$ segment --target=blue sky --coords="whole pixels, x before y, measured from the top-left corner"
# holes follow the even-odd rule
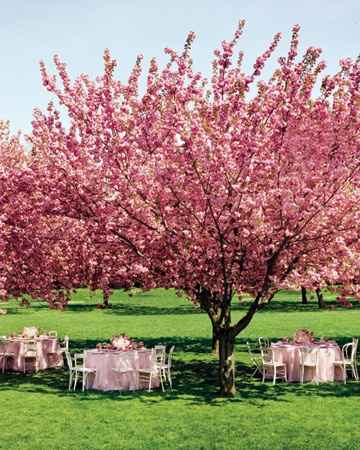
[[[0,73],[0,118],[10,120],[13,130],[29,131],[33,107],[43,108],[51,98],[41,85],[38,62],[42,58],[50,66],[52,54],[58,53],[67,64],[72,75],[85,72],[94,77],[101,72],[103,48],[108,47],[119,62],[118,77],[125,80],[138,53],[144,53],[146,63],[152,55],[163,61],[163,48],[167,46],[177,49],[182,48],[187,32],[194,31],[198,34],[193,49],[194,67],[208,75],[213,51],[223,39],[230,39],[239,19],[244,18],[247,23],[244,36],[238,46],[245,51],[246,65],[250,67],[258,55],[266,48],[275,32],[283,31],[283,40],[279,50],[267,69],[266,75],[274,68],[277,57],[286,52],[292,25],[298,22],[301,26],[301,50],[311,45],[323,48],[329,72],[336,70],[338,60],[344,56],[356,57],[360,52],[360,2],[356,0],[304,0],[296,2],[289,0],[220,0],[182,0],[177,2],[168,0],[71,0],[16,0],[8,1],[2,0],[0,19],[0,53],[2,62]]]

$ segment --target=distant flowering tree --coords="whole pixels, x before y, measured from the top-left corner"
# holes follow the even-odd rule
[[[128,285],[140,277],[144,286],[175,287],[208,314],[215,334],[219,340],[219,375],[221,391],[224,395],[235,395],[234,345],[236,336],[247,327],[256,312],[267,304],[278,289],[292,287],[319,288],[325,283],[339,282],[353,294],[357,292],[351,284],[358,274],[358,232],[359,226],[360,62],[349,59],[342,60],[337,74],[320,79],[320,93],[314,88],[325,65],[319,58],[322,51],[312,47],[298,60],[298,26],[294,27],[288,55],[280,58],[278,67],[268,81],[258,81],[256,93],[248,94],[281,38],[277,33],[268,49],[255,61],[253,71],[248,75],[243,72],[241,52],[235,65],[232,60],[235,46],[245,24],[241,22],[233,39],[216,50],[210,80],[193,71],[190,50],[194,35],[190,33],[182,54],[166,48],[170,61],[161,71],[153,58],[150,64],[145,92],[140,95],[141,56],[137,60],[127,84],[114,79],[115,62],[105,50],[103,75],[92,82],[85,74],[71,82],[65,66],[58,57],[53,58],[63,86],[41,66],[43,83],[67,111],[70,125],[66,128],[52,103],[45,114],[36,110],[30,140],[36,155],[46,163],[36,177],[48,196],[46,214],[70,217],[80,221],[94,240],[100,235],[119,250],[110,252],[111,265]],[[243,317],[233,323],[231,316],[234,294],[249,293],[254,299]]]

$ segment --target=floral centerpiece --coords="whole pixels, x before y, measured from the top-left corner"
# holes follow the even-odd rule
[[[111,341],[112,346],[117,349],[122,350],[126,350],[132,348],[132,341],[130,337],[129,338],[126,334],[122,334],[117,336],[112,336]]]
[[[37,327],[33,326],[29,327],[24,327],[22,333],[22,337],[27,338],[34,338],[38,336],[39,336],[39,331]]]
[[[315,341],[314,334],[313,332],[307,329],[298,329],[294,334],[293,339],[294,343],[305,344],[310,344],[314,342]]]
[[[140,349],[144,349],[144,343],[141,341],[137,341],[133,340],[125,334],[119,334],[121,335],[112,336],[111,343],[98,343],[95,347],[99,350],[119,350],[124,351]]]

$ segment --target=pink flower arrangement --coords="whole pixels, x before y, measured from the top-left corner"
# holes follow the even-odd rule
[[[134,340],[133,340],[128,336],[125,334],[120,334],[122,335],[112,337],[111,342],[113,347],[119,350],[125,351],[130,350],[134,350],[139,349],[144,347],[144,343],[140,341],[138,342]]]
[[[122,335],[114,336],[112,337],[111,342],[113,347],[120,350],[126,350],[130,349],[132,345],[132,341],[131,338],[124,334],[120,334]]]
[[[293,337],[293,339],[294,343],[298,343],[309,344],[314,342],[315,341],[314,334],[313,332],[307,329],[300,329],[296,331]]]

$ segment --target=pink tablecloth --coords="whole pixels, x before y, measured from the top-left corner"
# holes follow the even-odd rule
[[[318,353],[318,364],[314,375],[314,370],[305,368],[304,375],[304,381],[330,382],[336,380],[343,380],[343,376],[341,368],[336,368],[332,363],[336,360],[341,360],[341,349],[336,343],[332,343],[327,343],[321,344],[313,343],[315,344],[306,345],[307,348],[315,349]],[[279,342],[271,345],[275,361],[285,363],[287,368],[287,376],[289,382],[295,382],[300,381],[300,349],[305,346],[302,344],[288,344]]]
[[[61,367],[63,364],[63,358],[57,338],[45,336],[32,339],[30,341],[36,341],[38,357],[38,367],[40,370],[44,370],[48,368]],[[24,367],[24,355],[26,344],[29,340],[25,338],[17,337],[0,341],[0,353],[5,352],[14,353],[13,357],[6,359],[6,370],[19,371],[23,371]],[[31,369],[32,362],[35,370],[35,360],[27,360],[27,370]],[[2,363],[2,357],[0,357],[0,366]]]
[[[99,350],[95,349],[85,351],[85,367],[97,369],[95,375],[90,375],[87,380],[87,388],[106,391],[111,390],[136,390],[148,388],[148,385],[140,385],[137,369],[150,369],[153,363],[151,356],[151,350],[135,350],[127,351]],[[154,377],[152,381],[152,387],[159,387],[159,379]],[[128,370],[128,372],[122,373],[116,373],[112,368]]]

